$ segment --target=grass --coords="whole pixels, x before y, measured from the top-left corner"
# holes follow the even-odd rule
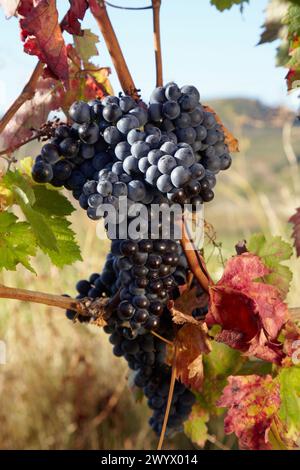
[[[129,392],[127,383],[128,371],[124,360],[113,356],[107,336],[96,327],[73,324],[65,319],[64,312],[39,305],[30,305],[9,300],[0,300],[0,338],[7,343],[7,365],[0,365],[0,421],[0,449],[154,449],[158,441],[147,425],[149,413],[145,401],[136,402],[134,394]],[[222,244],[222,256],[227,259],[234,254],[234,244],[241,239],[246,239],[255,231],[280,235],[289,240],[291,229],[286,222],[296,207],[300,206],[299,169],[290,166],[283,152],[280,128],[253,129],[245,126],[240,129],[241,153],[235,156],[232,169],[219,176],[215,201],[205,207],[205,218],[215,227],[218,242]],[[74,294],[74,285],[79,279],[101,270],[108,247],[108,243],[97,238],[94,223],[89,220],[80,208],[73,217],[73,226],[78,234],[84,260],[61,270],[52,267],[46,257],[40,253],[35,263],[38,277],[21,268],[14,272],[3,272],[0,276],[0,281],[8,285],[56,293]],[[295,258],[288,263],[294,273],[294,278],[288,300],[291,306],[299,306],[300,261]],[[209,269],[216,280],[222,273],[222,265],[218,252],[209,244],[205,244],[206,256],[210,256]],[[187,439],[181,434],[165,443],[168,448],[185,449],[192,447]],[[296,130],[292,137],[295,149],[300,143],[299,135]],[[217,437],[222,440],[222,433]]]

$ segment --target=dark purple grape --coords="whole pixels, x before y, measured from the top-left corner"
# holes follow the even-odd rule
[[[52,167],[50,164],[43,162],[38,162],[33,165],[32,170],[32,177],[36,182],[41,183],[45,183],[50,182],[53,177],[53,172]]]

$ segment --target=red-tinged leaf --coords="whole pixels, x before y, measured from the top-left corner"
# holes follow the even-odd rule
[[[26,16],[20,20],[24,41],[24,50],[29,54],[38,56],[40,60],[46,64],[54,76],[62,80],[68,86],[68,72],[67,51],[58,20],[58,14],[55,0],[37,0],[32,7]]]
[[[280,363],[283,357],[282,345],[278,342],[278,336],[283,326],[288,321],[288,312],[286,304],[282,301],[280,291],[275,287],[256,280],[269,274],[269,270],[265,267],[259,257],[250,253],[245,253],[231,259],[227,263],[221,280],[215,285],[210,287],[210,302],[209,311],[206,320],[209,326],[216,324],[222,326],[222,331],[218,333],[215,339],[243,352],[246,356],[254,356],[271,362]]]
[[[289,222],[293,224],[293,231],[292,235],[294,239],[294,244],[298,258],[300,255],[300,208],[297,208],[295,213],[291,218],[290,216]]]
[[[296,89],[300,87],[300,70],[290,69],[285,78],[286,78],[288,91],[290,91]]]
[[[63,19],[61,25],[62,29],[72,34],[80,36],[82,35],[81,25],[79,20],[83,20],[83,19],[88,8],[88,0],[69,0],[70,4],[70,8]]]
[[[221,119],[214,110],[214,109],[209,106],[204,106],[204,107],[208,112],[213,113],[218,123],[222,128],[225,135],[225,143],[226,143],[228,147],[230,152],[239,152],[239,144],[238,139],[234,137],[234,136],[224,125]]]
[[[185,324],[177,333],[175,343],[177,347],[176,362],[176,373],[179,380],[187,386],[192,388],[195,390],[201,390],[203,379],[203,368],[202,355],[203,353],[208,354],[211,350],[206,326],[203,324],[196,325],[192,324]]]
[[[100,88],[104,91],[104,95],[112,95],[114,94],[112,86],[109,79],[109,75],[111,74],[111,69],[108,67],[101,67],[99,68],[90,63],[88,63],[89,76],[94,79],[94,83]]]
[[[18,8],[18,6],[21,0],[0,0],[0,5],[3,9],[7,17],[11,17],[11,16],[15,15],[16,12]]]
[[[32,100],[28,100],[18,111],[5,129],[1,135],[1,148],[5,149],[16,146],[21,144],[33,135],[33,129],[39,129],[43,123],[47,121],[50,112],[59,108],[61,104],[63,95],[63,89],[59,82],[49,78],[47,79],[39,78],[36,88],[36,92]]]
[[[226,434],[235,433],[238,438],[241,449],[260,450],[269,450],[272,448],[268,438],[273,423],[277,421],[277,418],[280,407],[280,388],[278,383],[269,375],[264,377],[255,375],[248,376],[230,376],[228,379],[229,384],[224,388],[223,393],[218,402],[218,406],[229,408],[224,422]]]
[[[101,98],[109,94],[105,85],[97,81],[90,73],[81,69],[81,60],[78,56],[75,49],[69,45],[68,48],[68,55],[72,60],[69,65],[70,87],[65,93],[62,100],[61,106],[66,114],[70,106],[74,101],[79,100],[89,101],[90,99]],[[108,78],[107,81],[109,83]]]

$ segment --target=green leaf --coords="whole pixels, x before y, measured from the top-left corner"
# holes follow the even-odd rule
[[[211,4],[215,6],[219,11],[223,11],[227,9],[229,9],[234,5],[240,5],[241,9],[242,9],[244,5],[242,4],[250,2],[248,1],[250,0],[211,0]]]
[[[53,232],[54,233],[57,245],[57,250],[53,250],[49,248],[45,248],[43,251],[48,254],[53,264],[59,267],[63,267],[64,265],[71,264],[76,261],[81,261],[82,260],[79,247],[75,239],[75,235],[73,231],[70,227],[71,223],[66,219],[59,217],[52,217],[49,221],[49,223]]]
[[[33,205],[35,201],[35,197],[34,192],[31,186],[30,181],[27,177],[24,176],[17,170],[13,171],[8,171],[4,176],[1,182],[8,189],[20,195],[20,190],[23,194],[23,200],[28,201],[30,205]],[[24,198],[25,194],[26,198]]]
[[[184,431],[187,437],[194,443],[198,446],[202,448],[205,444],[208,436],[208,432],[207,423],[209,419],[209,413],[201,408],[198,404],[194,405],[191,413],[187,421],[184,422]]]
[[[222,414],[222,411],[216,407],[216,403],[220,396],[227,382],[227,377],[237,373],[246,359],[241,356],[240,352],[229,347],[222,343],[211,341],[212,350],[209,354],[203,355],[204,377],[203,389],[200,394],[197,394],[197,401],[201,406],[202,408],[207,410],[214,415]]]
[[[279,415],[282,420],[286,423],[288,430],[287,434],[289,438],[295,439],[299,438],[300,428],[300,368],[295,366],[296,367],[285,368],[281,369],[278,378],[280,385],[281,405]]]
[[[0,213],[0,230],[1,234],[0,241],[0,269],[15,270],[17,265],[20,263],[33,272],[35,272],[30,263],[29,257],[36,255],[36,247],[35,238],[28,223],[24,222],[18,222],[17,217],[10,213],[6,212],[4,213]]]
[[[45,186],[39,185],[34,185],[33,189],[36,201],[33,208],[40,213],[46,216],[52,215],[57,216],[67,216],[71,214],[75,209],[66,197],[60,192],[56,190],[47,189]]]
[[[286,23],[288,27],[288,32],[291,37],[300,35],[300,6],[298,5],[290,5],[288,12],[284,21],[285,25]]]
[[[265,12],[265,20],[263,26],[262,25],[263,30],[260,38],[259,45],[266,43],[271,42],[278,39],[283,39],[286,34],[287,29],[283,22],[286,15],[289,7],[289,3],[284,0],[269,0]],[[279,49],[282,50],[282,45],[280,45]]]
[[[2,233],[6,231],[8,227],[12,225],[13,223],[17,221],[17,217],[12,213],[8,212],[0,212],[0,233]]]
[[[98,50],[96,44],[99,43],[99,37],[95,34],[89,29],[85,29],[83,32],[83,36],[73,36],[75,48],[79,56],[82,60],[84,64],[88,62],[91,57],[98,55]]]
[[[35,210],[28,204],[24,204],[20,203],[23,212],[33,231],[36,237],[38,244],[43,251],[50,249],[56,251],[58,250],[56,237],[55,236],[50,225],[50,219],[46,218],[39,212]]]
[[[290,259],[293,253],[293,249],[291,245],[278,236],[266,238],[262,233],[258,233],[251,236],[251,237],[247,245],[248,250],[260,257],[265,265],[271,270],[270,274],[264,277],[264,281],[269,284],[276,286],[280,291],[283,298],[285,298],[289,290],[290,283],[292,279],[292,272],[288,267],[281,264],[284,261]]]

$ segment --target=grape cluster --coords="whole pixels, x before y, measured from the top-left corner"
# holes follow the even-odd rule
[[[116,254],[115,268],[118,273],[117,286],[120,291],[120,303],[117,310],[118,320],[129,323],[133,335],[142,334],[147,330],[154,330],[159,328],[161,318],[165,314],[167,303],[175,288],[186,281],[187,260],[182,253],[180,245],[174,241],[161,239],[157,240],[144,239],[137,242],[131,240],[113,241],[112,248]]]
[[[214,173],[204,167],[199,158],[190,145],[184,142],[178,143],[176,137],[170,140],[170,134],[165,134],[161,133],[160,129],[151,125],[147,124],[144,131],[134,129],[127,135],[128,145],[122,142],[116,150],[123,162],[123,171],[135,178],[139,178],[146,186],[150,185],[155,190],[160,192],[171,203],[187,204],[190,203],[195,204],[210,201],[214,195],[212,190],[216,183],[216,179]],[[119,148],[123,150],[119,154]],[[126,147],[126,153],[123,151]]]
[[[185,86],[180,89],[174,82],[153,90],[148,108],[143,102],[136,103],[130,96],[110,96],[87,103],[80,101],[74,103],[68,111],[72,124],[59,125],[55,130],[53,138],[43,146],[32,169],[33,179],[40,183],[47,183],[70,190],[91,219],[96,220],[106,215],[108,205],[121,212],[119,203],[122,196],[126,201],[128,219],[137,216],[131,210],[134,203],[142,203],[147,210],[146,215],[150,217],[153,203],[169,207],[172,203],[185,204],[191,203],[194,210],[198,205],[213,199],[217,173],[230,167],[231,161],[223,130],[216,120],[215,115],[201,105],[199,92],[194,86]],[[153,414],[149,423],[156,433],[160,433],[167,402],[171,371],[165,362],[165,344],[151,333],[155,331],[171,341],[176,337],[168,302],[178,298],[180,285],[186,284],[189,271],[187,260],[178,241],[160,231],[158,239],[152,239],[148,226],[136,240],[129,234],[112,239],[111,248],[101,274],[92,274],[88,280],[82,280],[77,283],[78,298],[88,297],[94,300],[103,297],[119,299],[104,329],[109,334],[115,356],[124,357],[134,374],[134,384],[143,390]],[[176,380],[168,424],[168,431],[179,429],[191,410],[195,395],[183,385]],[[207,305],[194,309],[193,316],[198,319],[203,319],[207,312]],[[67,317],[84,322],[88,319],[68,309]],[[115,223],[120,230],[120,219],[116,218]]]
[[[133,373],[135,386],[141,388],[148,400],[148,406],[154,411],[148,423],[158,435],[161,431],[167,403],[171,372],[170,367],[165,364],[166,347],[164,342],[151,334],[148,329],[142,327],[141,323],[132,327],[119,311],[120,304],[110,317],[104,330],[109,336],[109,340],[113,346],[113,353],[118,357],[124,357]],[[103,269],[102,274],[92,273],[88,280],[82,280],[77,283],[78,298],[88,297],[95,299],[102,297],[113,297],[119,290],[122,277],[117,266],[118,260],[123,259],[113,253],[117,251],[113,242],[111,251],[108,255]],[[180,382],[176,381],[167,428],[167,433],[180,430],[183,422],[189,414],[194,400],[194,395]],[[159,332],[171,341],[174,337],[171,319],[168,309],[164,308],[159,317],[160,321]],[[77,314],[69,309],[66,313],[69,319],[73,320]],[[87,317],[79,315],[77,319],[82,322],[87,321]],[[131,295],[130,300],[133,306],[135,295]],[[174,281],[176,276],[175,272]]]
[[[101,101],[96,99],[88,103],[81,101],[74,102],[69,111],[69,117],[73,121],[72,125],[61,124],[55,129],[54,136],[49,142],[43,146],[41,153],[36,159],[32,171],[33,179],[39,183],[46,182],[58,187],[63,186],[74,192],[74,196],[79,199],[83,186],[87,180],[98,179],[98,172],[105,168],[107,164],[114,161],[114,148],[116,144],[126,139],[126,134],[130,129],[142,126],[147,122],[147,111],[130,97],[125,95],[121,97],[107,96]]]
[[[138,202],[147,205],[158,200],[168,203],[199,203],[208,202],[214,198],[213,188],[216,184],[216,174],[230,167],[231,161],[223,130],[217,122],[213,113],[207,111],[201,104],[198,90],[192,86],[185,86],[180,89],[174,82],[162,87],[156,88],[151,96],[149,108],[142,101],[138,104],[129,96],[110,96],[87,103],[80,101],[73,103],[69,111],[69,116],[74,124],[58,126],[51,141],[44,145],[32,169],[33,179],[39,183],[46,182],[58,187],[64,186],[71,191],[92,220],[97,219],[106,212],[101,210],[103,204],[110,204],[117,208],[119,197],[126,196],[129,210],[132,203]]]

